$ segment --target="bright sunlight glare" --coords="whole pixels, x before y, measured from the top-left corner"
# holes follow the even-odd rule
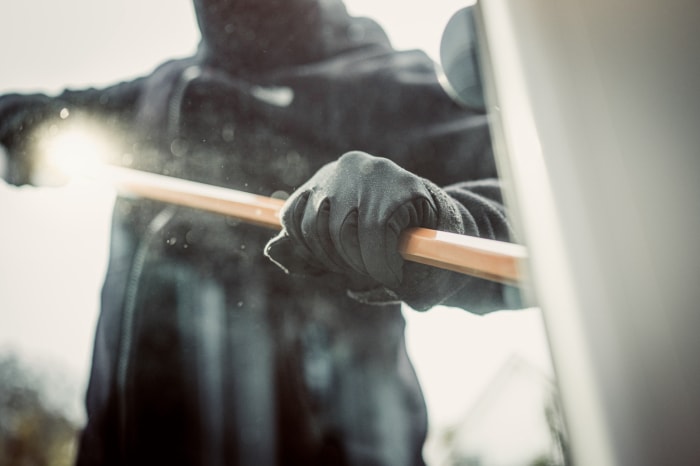
[[[65,129],[48,131],[41,144],[41,154],[38,161],[34,182],[38,185],[47,186],[57,186],[64,185],[79,177],[89,177],[93,176],[114,151],[115,147],[110,141],[109,135],[102,129],[93,125],[81,124],[76,123]]]

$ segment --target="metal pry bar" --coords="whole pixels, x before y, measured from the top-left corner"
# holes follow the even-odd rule
[[[118,191],[142,197],[227,215],[251,223],[277,230],[281,228],[279,213],[285,201],[278,199],[247,193],[231,189],[120,167],[111,166],[103,168],[103,175]],[[520,266],[527,256],[525,248],[521,245],[423,228],[406,229],[400,238],[399,251],[406,260],[513,285],[520,283]]]

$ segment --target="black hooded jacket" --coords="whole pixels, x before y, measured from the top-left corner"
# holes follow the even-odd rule
[[[263,256],[263,248],[274,232],[209,213],[121,196],[114,209],[109,267],[104,285],[87,402],[89,419],[80,445],[79,464],[422,464],[421,451],[426,432],[426,412],[419,385],[406,354],[400,305],[372,306],[351,299],[343,276],[288,276]],[[148,76],[104,89],[68,90],[56,97],[11,95],[0,97],[0,141],[10,150],[12,182],[28,182],[33,148],[49,124],[61,128],[85,118],[109,128],[119,145],[111,163],[269,196],[286,197],[321,167],[347,151],[359,150],[391,159],[404,168],[434,182],[474,214],[468,234],[502,240],[509,238],[490,142],[487,116],[455,105],[440,88],[432,61],[422,51],[395,52],[380,27],[371,20],[349,17],[340,1],[194,0],[203,39],[196,56],[164,63]],[[435,287],[444,299],[427,303],[415,296],[414,308],[448,303],[479,314],[509,307],[503,285],[455,274]],[[69,118],[58,116],[67,108]]]

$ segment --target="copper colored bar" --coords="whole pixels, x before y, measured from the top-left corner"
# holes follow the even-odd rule
[[[105,177],[121,192],[146,198],[209,211],[234,217],[247,222],[274,229],[280,229],[279,212],[285,201],[278,199],[256,195],[221,187],[119,167],[105,168]],[[520,245],[422,228],[412,228],[403,233],[399,247],[402,256],[407,260],[483,278],[516,285],[520,280],[520,263],[526,259],[526,249]]]

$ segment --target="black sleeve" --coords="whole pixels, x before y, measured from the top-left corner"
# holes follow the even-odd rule
[[[7,175],[7,181],[17,185],[29,183],[36,150],[44,130],[54,129],[66,124],[79,114],[103,119],[109,124],[123,124],[132,118],[137,106],[144,78],[140,78],[102,89],[66,90],[54,97],[43,94],[9,94],[0,96],[0,145],[4,146],[9,157]]]
[[[399,289],[394,290],[397,296],[415,310],[423,311],[438,305],[455,306],[476,314],[484,314],[499,310],[522,308],[521,296],[518,288],[494,281],[407,261],[404,266],[404,281]],[[450,232],[489,239],[508,242],[512,240],[512,233],[501,197],[501,189],[497,179],[485,179],[451,185],[441,189],[433,185],[433,196],[438,204],[444,206],[437,229]]]
[[[500,183],[497,179],[487,179],[478,181],[461,183],[446,187],[444,191],[457,202],[464,227],[463,234],[489,239],[507,242],[513,241],[514,236],[502,198]],[[520,290],[516,287],[484,279],[463,275],[451,278],[459,282],[454,291],[441,304],[465,308],[473,313],[482,314],[498,310],[522,308]]]
[[[481,109],[461,107],[449,97],[440,84],[434,63],[420,51],[388,52],[370,49],[341,57],[332,63],[305,70],[290,80],[292,87],[301,91],[290,108],[281,110],[305,116],[295,120],[293,124],[306,126],[350,150],[359,150],[392,160],[405,169],[433,183],[433,194],[438,205],[451,206],[438,229],[495,240],[510,241],[512,235],[503,202],[492,146],[488,115]],[[412,277],[395,294],[414,309],[423,310],[439,304],[457,306],[479,314],[497,310],[521,307],[518,289],[498,283],[406,261],[404,277]],[[344,108],[347,112],[335,112],[335,108]],[[366,296],[367,301],[374,301],[375,296]]]

